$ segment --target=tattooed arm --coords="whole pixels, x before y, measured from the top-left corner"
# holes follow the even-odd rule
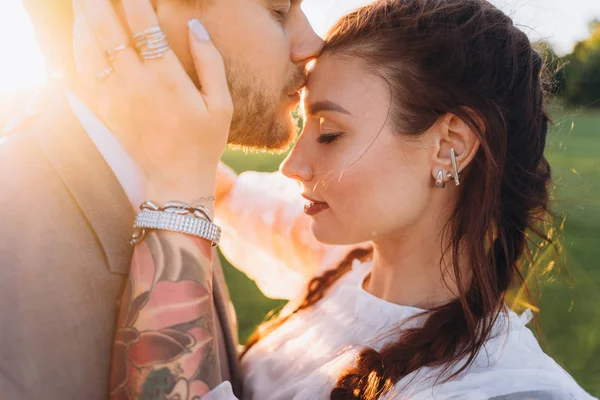
[[[233,107],[223,60],[205,28],[197,19],[189,21],[187,39],[181,31],[181,40],[188,43],[197,78],[192,80],[175,54],[167,51],[152,62],[145,62],[131,46],[125,46],[111,62],[116,67],[106,74],[107,49],[119,43],[131,43],[130,32],[139,32],[144,39],[136,42],[146,50],[148,40],[156,39],[157,31],[147,32],[148,27],[161,28],[152,1],[122,0],[118,2],[103,0],[72,0],[75,19],[74,45],[82,87],[86,89],[92,107],[143,172],[147,199],[163,204],[171,200],[186,201],[215,193],[217,164],[226,146],[233,115]],[[175,233],[156,232],[149,235],[142,244],[136,247],[120,310],[111,363],[110,392],[111,399],[195,399],[205,394],[221,382],[215,339],[212,294],[211,246],[207,241]],[[89,80],[104,69],[103,84]],[[119,3],[117,12],[113,3]]]
[[[113,350],[110,378],[110,399],[198,399],[222,382],[215,338],[215,317],[212,298],[212,249],[209,241],[181,234],[163,231],[157,231],[149,234],[135,249],[131,267],[121,304]]]

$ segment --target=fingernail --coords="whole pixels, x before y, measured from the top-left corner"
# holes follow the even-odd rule
[[[210,37],[207,31],[200,21],[196,19],[191,19],[188,23],[190,29],[195,36],[199,41],[209,41]]]

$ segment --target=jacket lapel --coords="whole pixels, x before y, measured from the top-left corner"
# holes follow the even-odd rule
[[[37,116],[34,124],[41,124],[45,129],[34,129],[39,146],[49,162],[61,178],[95,233],[104,252],[108,268],[112,273],[127,274],[134,249],[128,244],[133,231],[134,211],[121,185],[77,119],[67,101],[63,90],[54,91]]]

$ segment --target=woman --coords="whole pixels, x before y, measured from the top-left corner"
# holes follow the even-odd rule
[[[487,2],[475,0],[392,0],[376,2],[342,18],[328,35],[324,52],[311,71],[304,100],[306,115],[305,128],[280,171],[299,183],[307,203],[301,201],[296,184],[276,174],[247,173],[237,178],[222,170],[217,211],[223,230],[222,248],[229,260],[256,280],[265,294],[292,300],[278,317],[258,328],[243,354],[246,396],[252,399],[392,399],[591,399],[560,366],[543,353],[530,330],[525,327],[530,316],[517,316],[504,305],[504,295],[512,284],[524,284],[518,267],[527,249],[527,232],[538,232],[535,224],[547,213],[550,166],[543,155],[549,120],[544,110],[541,78],[542,59],[508,17]],[[177,163],[152,169],[148,155],[135,157],[149,172],[154,194],[172,198],[182,193],[172,190]],[[187,157],[185,133],[178,133],[178,139],[168,141],[170,152]],[[210,168],[196,163],[195,170],[214,168],[215,162],[209,158]],[[173,109],[184,117],[195,111]]]
[[[515,399],[582,399],[589,398],[561,368],[541,350],[531,331],[525,327],[530,315],[518,316],[504,306],[504,295],[512,283],[525,284],[517,266],[526,249],[526,231],[536,232],[536,222],[547,212],[550,167],[543,154],[549,121],[544,109],[541,77],[542,59],[508,17],[485,1],[444,1],[379,1],[342,18],[328,34],[324,51],[311,72],[304,101],[307,116],[304,130],[280,171],[300,183],[314,238],[322,243],[348,245],[370,241],[371,246],[351,251],[317,243],[304,233],[308,224],[292,186],[277,176],[248,172],[231,182],[232,192],[216,205],[226,227],[221,249],[231,262],[254,279],[264,293],[292,300],[277,318],[262,325],[251,338],[242,360],[246,374],[245,391],[254,399],[364,398]],[[346,250],[347,257],[339,262],[339,254]],[[453,168],[452,151],[459,171]]]

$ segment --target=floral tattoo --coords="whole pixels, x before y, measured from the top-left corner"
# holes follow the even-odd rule
[[[135,250],[128,278],[122,298],[113,348],[110,377],[110,396],[112,400],[144,399],[189,400],[199,399],[221,382],[220,370],[215,339],[214,312],[212,298],[212,252],[210,243],[201,239],[168,232],[152,232]]]

